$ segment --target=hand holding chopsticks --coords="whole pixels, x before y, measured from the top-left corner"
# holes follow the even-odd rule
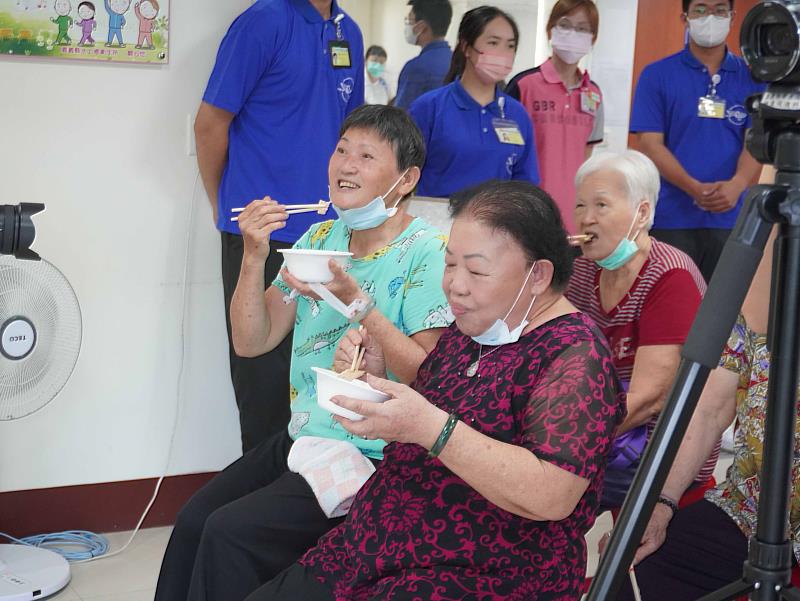
[[[328,201],[319,200],[317,203],[307,204],[283,205],[285,208],[288,215],[303,213],[315,212],[323,216],[327,211],[331,203]],[[239,213],[244,211],[245,207],[232,208],[232,213]],[[238,216],[229,219],[233,222],[238,221]]]
[[[360,377],[366,373],[358,368],[363,360],[366,349],[365,345],[359,344],[355,346],[353,353],[353,359],[350,367],[339,374],[341,378],[348,380],[352,380]],[[360,334],[363,330],[363,325],[359,325],[358,330]]]

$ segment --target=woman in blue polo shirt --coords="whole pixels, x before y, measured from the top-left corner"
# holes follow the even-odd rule
[[[532,124],[523,106],[498,88],[511,71],[519,37],[518,27],[512,17],[495,7],[483,6],[466,12],[460,24],[458,44],[453,53],[451,67],[445,81],[449,84],[420,97],[409,107],[409,112],[422,131],[426,143],[427,157],[417,191],[420,196],[446,197],[463,188],[489,179],[539,181],[539,176]]]

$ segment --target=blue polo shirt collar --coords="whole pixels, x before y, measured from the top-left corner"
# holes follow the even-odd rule
[[[684,63],[692,68],[700,70],[705,69],[705,67],[691,52],[687,44],[681,54],[681,59]],[[735,57],[726,47],[726,54],[720,67],[720,70],[732,72],[737,70],[737,65]]]
[[[430,43],[422,48],[420,54],[421,55],[427,52],[440,48],[448,48],[449,50],[449,45],[447,41],[443,40],[438,40],[440,41],[435,41]]]
[[[465,89],[461,83],[460,78],[456,79],[452,88],[453,99],[457,107],[462,110],[477,110],[483,108]],[[499,108],[497,105],[497,100],[499,93],[496,88],[495,96],[495,100],[485,107],[490,109],[492,113],[499,115]]]
[[[311,23],[322,23],[324,20],[318,10],[311,4],[309,0],[289,0],[292,4],[305,19],[307,21]],[[342,12],[335,0],[333,0],[331,8],[331,18],[335,17]]]

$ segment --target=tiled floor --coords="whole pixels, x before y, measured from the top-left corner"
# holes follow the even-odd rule
[[[131,545],[124,553],[110,558],[72,566],[72,579],[68,587],[60,593],[49,599],[53,601],[152,601],[161,559],[170,534],[171,528],[155,528],[141,531]],[[588,556],[587,573],[594,574],[598,562],[597,541],[611,526],[610,514],[607,513],[599,517],[594,527],[587,536]],[[112,551],[123,545],[129,539],[129,533],[115,533],[108,536]],[[731,461],[731,455],[724,454],[720,459],[715,474],[718,481],[724,480],[725,471]]]

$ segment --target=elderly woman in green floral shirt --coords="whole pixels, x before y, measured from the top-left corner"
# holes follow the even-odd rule
[[[711,373],[677,457],[662,492],[663,501],[657,504],[635,557],[637,578],[643,599],[678,601],[696,599],[741,577],[743,563],[747,558],[748,538],[755,533],[763,446],[770,357],[766,342],[771,271],[773,234],[725,349],[719,367]],[[734,440],[734,460],[727,473],[727,480],[705,494],[704,500],[673,513],[668,500],[677,500],[692,481],[704,460],[735,415],[736,421]],[[800,427],[795,432],[790,528],[795,558],[800,559]],[[620,593],[618,599],[634,599],[632,591],[628,588]]]

